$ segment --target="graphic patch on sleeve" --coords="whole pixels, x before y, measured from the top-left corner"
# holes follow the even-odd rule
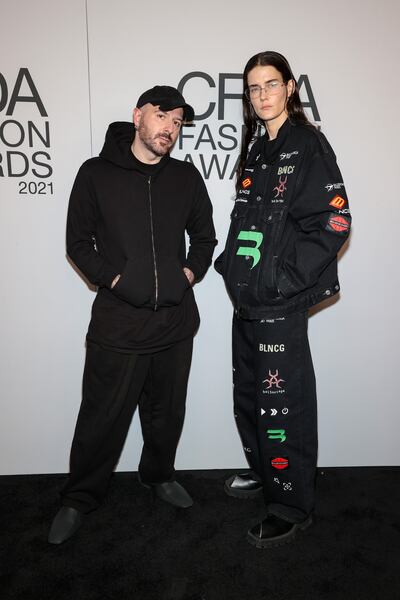
[[[331,214],[327,223],[326,228],[329,231],[336,233],[346,233],[350,228],[350,223],[349,219],[343,216],[335,214]]]
[[[329,204],[334,207],[340,209],[341,209],[345,206],[346,202],[346,200],[340,196],[338,195],[336,195],[331,201]]]
[[[245,189],[251,186],[252,182],[251,178],[249,176],[242,181],[242,185]]]

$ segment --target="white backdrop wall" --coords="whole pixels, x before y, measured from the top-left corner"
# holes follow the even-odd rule
[[[318,382],[320,466],[399,465],[398,424],[400,420],[397,377],[399,318],[396,304],[399,296],[397,189],[397,141],[400,134],[396,107],[400,93],[397,63],[400,50],[398,31],[400,8],[396,0],[322,3],[317,0],[274,2],[263,0],[223,3],[205,0],[201,4],[178,0],[152,3],[151,9],[131,0],[48,0],[1,2],[0,57],[0,185],[1,217],[0,254],[2,279],[0,355],[1,381],[0,474],[67,472],[70,443],[79,406],[84,353],[84,340],[94,294],[66,260],[64,240],[66,210],[72,181],[81,162],[101,149],[108,122],[129,119],[139,93],[156,84],[179,85],[200,118],[191,129],[186,127],[173,155],[194,162],[204,176],[213,204],[219,245],[215,255],[220,252],[226,235],[234,187],[231,175],[237,157],[241,123],[240,75],[247,59],[259,50],[274,49],[286,55],[302,83],[301,94],[311,119],[321,125],[337,154],[350,197],[354,223],[350,244],[339,263],[342,297],[310,318],[310,336]],[[195,290],[203,322],[196,338],[188,396],[186,422],[177,457],[177,468],[227,468],[244,466],[245,462],[232,415],[230,351],[231,308],[221,280],[212,268]],[[141,444],[140,428],[135,416],[118,469],[136,470]]]

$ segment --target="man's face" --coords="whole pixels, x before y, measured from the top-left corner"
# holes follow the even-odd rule
[[[161,111],[158,106],[154,106],[148,103],[139,109],[135,107],[133,115],[133,119],[136,129],[136,134],[145,148],[156,156],[161,157],[168,153],[176,141],[183,121],[183,108],[177,108],[170,111]]]

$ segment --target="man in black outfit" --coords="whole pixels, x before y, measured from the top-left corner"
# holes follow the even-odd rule
[[[139,468],[139,480],[161,499],[175,506],[186,508],[193,504],[191,497],[175,479],[174,460],[184,419],[187,384],[191,361],[193,338],[199,324],[199,316],[192,288],[193,283],[202,278],[210,265],[216,240],[212,219],[212,207],[202,178],[193,164],[172,159],[168,153],[176,141],[181,125],[194,119],[194,112],[175,87],[157,86],[141,94],[133,113],[133,124],[121,122],[110,124],[101,156],[87,160],[80,168],[71,193],[67,223],[67,253],[91,283],[99,286],[87,335],[87,350],[83,381],[83,396],[71,450],[70,475],[62,493],[62,506],[53,521],[48,539],[50,543],[59,544],[71,537],[82,523],[83,515],[98,507],[105,495],[111,475],[120,455],[135,409],[138,404],[144,443]],[[185,232],[189,235],[190,245],[186,253]]]

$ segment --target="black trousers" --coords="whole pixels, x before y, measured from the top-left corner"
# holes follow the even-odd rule
[[[144,443],[139,466],[139,471],[142,481],[148,483],[160,483],[173,479],[175,456],[184,421],[187,386],[192,354],[193,339],[191,338],[155,354],[138,355],[124,354],[106,350],[95,344],[88,343],[83,380],[82,400],[72,444],[70,462],[70,475],[62,493],[62,503],[86,513],[98,507],[106,494],[110,478],[120,456],[135,410],[138,405]]]
[[[300,522],[308,516],[314,507],[314,493],[317,452],[317,409],[315,379],[307,335],[308,313],[297,313],[284,318],[255,321],[246,321],[233,316],[233,359],[234,413],[246,456],[250,466],[262,479],[268,512],[291,522]]]

